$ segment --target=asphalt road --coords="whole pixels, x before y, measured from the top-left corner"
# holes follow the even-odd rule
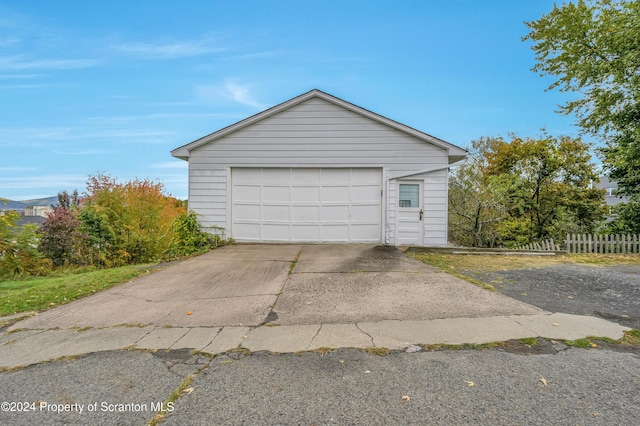
[[[523,355],[496,349],[406,353],[396,352],[383,357],[352,349],[343,349],[331,352],[275,355],[265,353],[224,355],[213,359],[190,355],[188,351],[150,353],[121,351],[92,354],[73,361],[58,361],[33,366],[17,371],[0,373],[0,401],[36,403],[36,411],[0,412],[0,425],[57,425],[64,424],[143,425],[156,414],[156,404],[165,400],[190,373],[198,373],[174,406],[165,406],[168,414],[164,425],[184,425],[298,424],[305,425],[342,424],[431,424],[489,424],[493,425],[534,424],[600,424],[635,425],[640,417],[640,358],[637,354],[616,352],[604,349],[576,349],[557,344],[539,355]],[[41,409],[41,402],[68,405],[74,412],[51,412],[52,404]],[[76,410],[81,405],[85,408],[82,414]],[[97,408],[92,412],[87,410],[90,405]]]
[[[468,270],[463,272],[467,275],[491,284],[503,294],[551,312],[596,316],[636,329],[640,329],[640,265],[597,266],[560,264],[553,266],[482,273]]]

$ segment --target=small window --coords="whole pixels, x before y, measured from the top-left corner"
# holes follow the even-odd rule
[[[399,207],[406,207],[410,208],[412,207],[416,208],[420,206],[419,199],[419,184],[399,184]]]

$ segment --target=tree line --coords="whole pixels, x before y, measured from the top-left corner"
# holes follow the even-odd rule
[[[599,181],[596,165],[591,162],[590,145],[578,139],[565,136],[555,137],[544,134],[538,138],[524,138],[513,136],[508,142],[502,138],[488,137],[473,141],[467,161],[451,172],[449,188],[449,226],[452,231],[455,244],[474,247],[515,247],[545,238],[551,238],[561,242],[568,233],[591,233],[602,227],[608,211],[604,191],[593,186]]]
[[[16,227],[18,216],[15,212],[6,212],[0,219],[0,278],[15,278],[25,275],[46,275],[56,268],[85,266],[108,267],[153,262],[201,253],[222,242],[219,236],[207,232],[199,224],[195,213],[187,211],[185,202],[165,194],[163,185],[157,181],[137,179],[122,183],[108,175],[100,173],[89,177],[85,192],[80,196],[76,190],[70,194],[65,191],[58,194],[58,204],[46,218],[41,227],[32,224]]]
[[[602,146],[595,150],[602,161],[603,172],[618,184],[618,194],[627,200],[613,207],[613,221],[603,223],[607,207],[603,201],[604,193],[593,188],[598,179],[595,167],[590,159],[589,146],[578,138],[542,136],[538,138],[523,138],[512,136],[510,142],[499,138],[483,138],[472,143],[468,162],[452,173],[450,189],[450,227],[457,243],[474,246],[514,246],[545,238],[563,239],[566,233],[590,233],[595,230],[617,234],[640,234],[640,2],[631,0],[579,0],[555,5],[552,10],[537,20],[525,23],[530,31],[522,40],[531,42],[536,61],[532,71],[555,78],[549,88],[571,93],[573,98],[561,106],[560,113],[574,116],[583,134],[591,136],[602,142]]]

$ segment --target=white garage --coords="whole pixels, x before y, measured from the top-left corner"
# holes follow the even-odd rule
[[[284,242],[373,243],[426,246],[447,244],[448,170],[452,164],[465,158],[467,152],[452,144],[318,90],[312,90],[173,150],[171,155],[188,162],[189,191],[188,200],[189,209],[197,214],[201,225],[213,233],[242,242]]]
[[[231,172],[232,192],[231,215],[232,219],[231,232],[236,241],[315,242],[381,243],[382,231],[382,173],[380,168],[233,168]]]

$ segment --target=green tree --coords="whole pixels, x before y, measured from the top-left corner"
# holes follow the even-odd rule
[[[546,135],[536,139],[513,137],[510,142],[498,141],[486,154],[487,164],[486,175],[495,176],[494,184],[508,200],[509,219],[503,223],[501,232],[503,240],[512,244],[518,244],[541,238],[551,238],[562,239],[567,232],[593,232],[601,223],[605,215],[604,191],[592,188],[593,183],[598,181],[598,176],[589,151],[590,146],[579,139],[564,136],[557,138]]]
[[[606,209],[603,190],[593,189],[593,183],[597,182],[598,177],[589,152],[589,145],[576,138],[543,136],[534,139],[512,136],[510,142],[500,138],[484,138],[473,142],[467,162],[452,172],[450,183],[449,218],[454,240],[459,244],[482,247],[522,245],[542,238],[563,239],[566,233],[594,231],[602,222]]]
[[[47,275],[51,270],[53,265],[49,259],[45,259],[38,250],[39,236],[36,231],[38,227],[33,224],[27,224],[20,227],[16,226],[18,214],[14,212],[2,212],[0,215],[0,277],[16,279],[24,275]]]
[[[501,239],[498,230],[498,225],[507,218],[506,201],[496,189],[486,174],[487,164],[486,151],[501,140],[494,138],[483,138],[473,141],[466,161],[451,172],[449,183],[449,226],[452,232],[454,241],[458,244],[473,247],[494,247],[499,245]]]
[[[578,94],[563,106],[560,111],[566,114],[575,114],[579,125],[586,131],[603,139],[607,145],[600,150],[604,164],[612,179],[618,182],[620,194],[629,195],[632,204],[640,204],[640,2],[621,0],[581,0],[554,7],[552,11],[535,21],[526,23],[531,32],[523,39],[532,41],[537,63],[532,70],[557,78],[550,87]],[[640,224],[637,214],[620,214],[619,226],[640,233]],[[621,206],[619,210],[632,212],[637,209],[632,206]]]

